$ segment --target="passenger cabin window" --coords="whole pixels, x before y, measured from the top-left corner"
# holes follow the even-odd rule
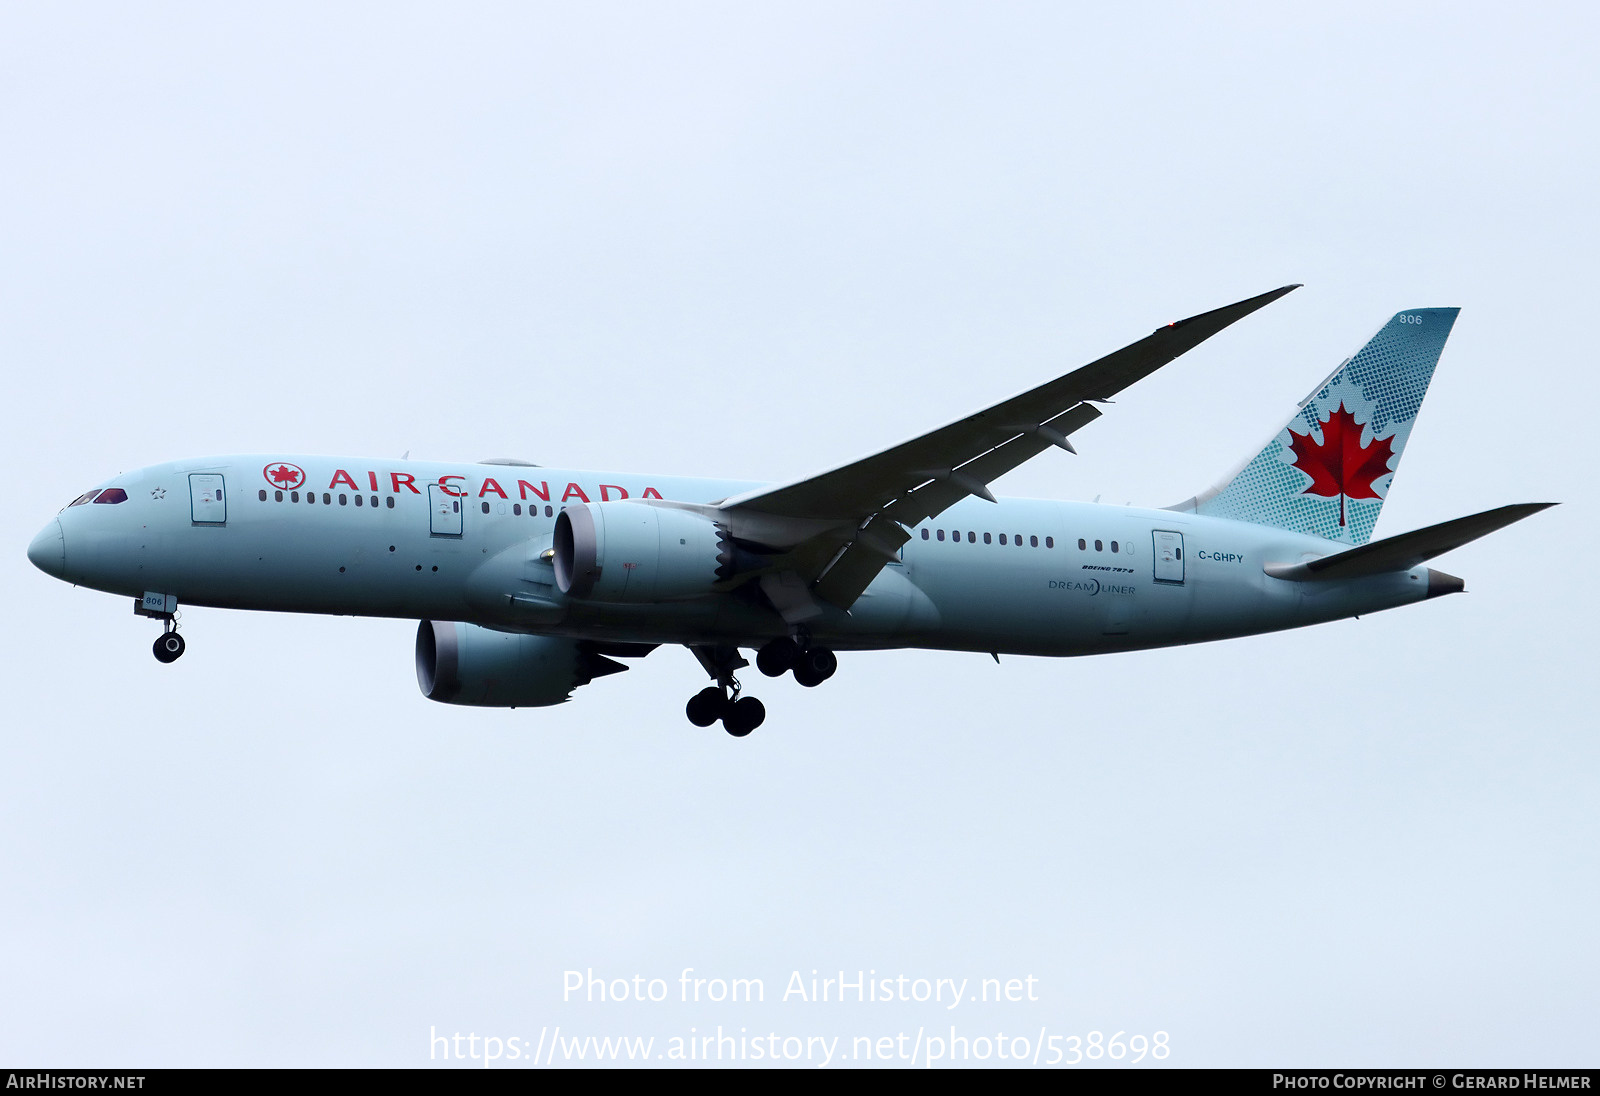
[[[258,497],[259,501],[266,501],[267,497],[267,493],[265,489],[260,489],[258,492]]]
[[[937,540],[941,542],[946,539],[946,535],[944,529],[938,529],[937,532]]]
[[[1048,549],[1053,549],[1054,545],[1053,537],[1046,536],[1045,540],[1045,544]]]
[[[1078,549],[1081,551],[1086,550],[1087,545],[1085,539],[1080,538],[1077,543]]]
[[[992,542],[991,534],[988,532],[983,533],[983,540],[985,544],[991,544]]]
[[[386,500],[388,508],[393,509],[395,505],[395,501],[394,496],[387,496]]]
[[[1039,543],[1037,536],[1030,536],[1029,540],[1031,547],[1037,548]]]

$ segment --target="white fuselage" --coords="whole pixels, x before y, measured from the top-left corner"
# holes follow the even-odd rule
[[[125,492],[126,501],[67,506],[58,516],[59,548],[49,527],[29,550],[36,563],[67,581],[126,596],[169,594],[181,605],[460,621],[506,630],[600,640],[754,646],[789,629],[752,585],[677,601],[622,605],[568,598],[556,591],[544,553],[563,504],[647,498],[709,504],[760,485],[740,482],[502,465],[260,455],[177,462],[140,469],[101,485]],[[1265,565],[1303,562],[1345,549],[1344,545],[1275,528],[1169,511],[1004,497],[997,503],[968,498],[923,524],[847,613],[830,607],[806,626],[815,639],[839,649],[919,647],[1040,655],[1074,655],[1187,643],[1282,629],[1394,607],[1429,595],[1426,567],[1346,581],[1294,582],[1268,576]]]

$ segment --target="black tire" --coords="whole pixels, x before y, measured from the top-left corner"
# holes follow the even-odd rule
[[[186,648],[186,644],[181,635],[176,632],[167,632],[157,637],[152,648],[155,658],[162,663],[170,663],[181,657]]]
[[[709,687],[694,695],[686,704],[686,715],[691,723],[700,727],[708,727],[724,716],[724,708],[727,702],[721,689],[716,687]]]
[[[820,685],[824,679],[815,673],[807,661],[803,660],[794,667],[793,674],[795,681],[804,687],[811,688]]]
[[[774,678],[782,676],[794,666],[800,654],[798,647],[790,637],[781,637],[770,641],[759,649],[756,661],[759,671],[766,676]]]
[[[804,653],[803,660],[812,675],[816,677],[818,681],[825,681],[832,677],[837,669],[837,658],[831,650],[826,648],[811,648]]]
[[[735,737],[745,737],[762,724],[765,718],[765,708],[761,701],[753,697],[744,697],[731,704],[723,718],[724,727],[729,734]]]

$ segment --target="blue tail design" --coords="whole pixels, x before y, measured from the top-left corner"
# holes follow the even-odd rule
[[[1427,308],[1397,313],[1371,340],[1304,400],[1293,418],[1237,473],[1193,500],[1172,508],[1294,530],[1358,546],[1368,543],[1436,365],[1459,308]]]

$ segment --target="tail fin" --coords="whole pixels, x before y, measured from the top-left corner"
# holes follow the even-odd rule
[[[1347,360],[1300,404],[1298,412],[1259,453],[1227,480],[1175,509],[1289,529],[1355,545],[1368,543],[1435,367],[1459,310],[1455,308],[1412,309],[1395,315],[1354,357]]]

